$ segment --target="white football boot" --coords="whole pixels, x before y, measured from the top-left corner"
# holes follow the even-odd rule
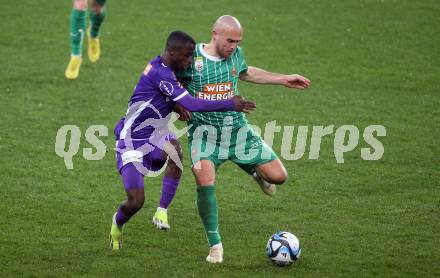
[[[256,170],[252,175],[252,176],[254,179],[259,185],[261,189],[266,195],[271,196],[271,197],[275,195],[276,191],[276,186],[275,184],[271,184],[269,183],[260,176]]]
[[[206,261],[210,263],[222,263],[223,261],[223,247],[221,243],[220,243],[210,247],[209,255],[206,257]]]

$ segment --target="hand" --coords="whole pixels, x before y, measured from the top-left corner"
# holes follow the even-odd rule
[[[285,86],[289,88],[304,89],[308,88],[310,84],[310,80],[300,75],[294,74],[292,75],[285,75],[283,80],[282,83]]]
[[[182,121],[187,121],[191,119],[191,113],[182,106],[180,104],[176,103],[173,108],[174,111],[179,114],[179,120]]]
[[[235,96],[233,97],[234,105],[234,110],[238,112],[250,113],[251,112],[254,110],[255,110],[256,106],[255,102],[246,100],[240,96]]]

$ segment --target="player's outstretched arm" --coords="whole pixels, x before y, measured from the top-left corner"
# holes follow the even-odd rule
[[[243,112],[248,113],[255,110],[256,106],[255,102],[246,100],[239,96],[235,96],[232,98],[227,100],[213,101],[195,98],[187,94],[175,101],[189,111],[192,112],[200,112],[223,111],[232,111]]]
[[[310,80],[300,75],[296,74],[289,75],[277,73],[269,72],[259,68],[255,67],[249,66],[247,71],[240,73],[240,79],[244,81],[260,84],[264,84],[283,85],[289,88],[304,89],[308,88],[310,84]]]
[[[234,101],[234,110],[238,112],[250,113],[250,112],[254,111],[256,107],[256,103],[252,101],[248,101],[246,100],[241,96],[235,96],[231,99]]]

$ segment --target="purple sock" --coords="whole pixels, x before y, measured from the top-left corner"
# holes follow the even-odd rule
[[[162,192],[160,200],[160,207],[163,208],[167,209],[170,204],[172,201],[176,193],[177,188],[179,184],[180,180],[177,180],[164,176],[163,181]]]
[[[128,223],[129,217],[126,217],[122,211],[121,208],[118,208],[115,219],[116,224],[120,227],[122,227],[127,221]]]

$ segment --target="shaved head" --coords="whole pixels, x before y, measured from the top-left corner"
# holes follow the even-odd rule
[[[211,55],[217,56],[223,58],[229,58],[235,51],[242,39],[243,34],[243,30],[241,25],[237,18],[233,16],[229,15],[223,15],[216,20],[212,28],[212,34],[211,41],[207,47]]]
[[[214,24],[213,27],[212,31],[220,32],[233,30],[236,31],[242,31],[242,27],[238,19],[233,16],[229,15],[224,15],[220,17],[219,17]]]

